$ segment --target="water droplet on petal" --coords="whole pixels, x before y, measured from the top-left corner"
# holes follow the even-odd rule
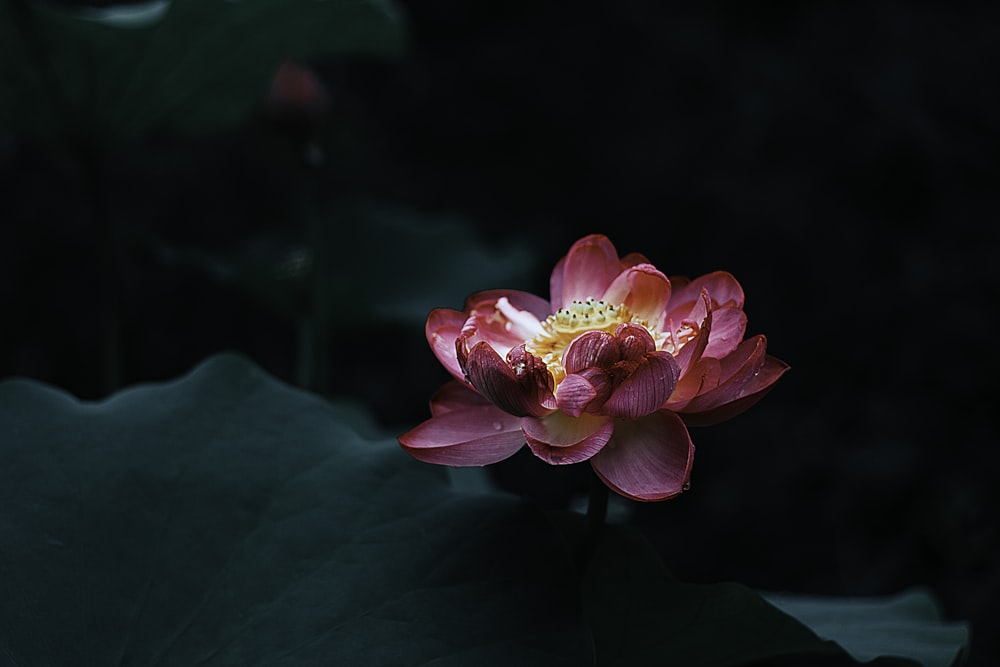
[[[502,430],[503,426],[500,422],[493,422],[492,425],[494,429],[498,431]]]
[[[685,482],[682,487],[682,491],[689,491],[691,488],[691,483],[689,482]]]

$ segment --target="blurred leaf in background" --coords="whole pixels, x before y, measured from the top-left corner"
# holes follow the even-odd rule
[[[89,142],[103,147],[120,144],[153,132],[208,132],[235,127],[249,118],[281,63],[288,57],[328,57],[347,53],[398,54],[405,45],[404,23],[392,19],[375,3],[349,0],[185,0],[159,1],[101,9],[72,7],[25,0],[1,0],[0,5],[0,126],[23,136],[46,141]]]
[[[530,291],[539,260],[533,246],[508,239],[487,238],[468,220],[449,214],[431,215],[364,198],[346,197],[329,202],[303,201],[304,214],[313,221],[290,230],[262,232],[240,240],[228,254],[212,253],[196,247],[176,247],[151,238],[147,242],[154,257],[165,266],[193,271],[207,278],[239,289],[264,308],[299,327],[297,384],[324,393],[330,388],[326,379],[346,362],[329,349],[348,344],[356,356],[369,357],[368,369],[397,373],[404,369],[383,368],[382,357],[357,332],[387,323],[408,331],[413,340],[419,340],[429,311],[439,307],[459,308],[470,293],[502,286]],[[357,383],[381,380],[369,373],[358,377]]]
[[[309,214],[321,216],[321,248],[315,250],[296,233],[262,233],[241,240],[226,257],[199,249],[160,244],[149,248],[162,263],[197,271],[214,280],[238,286],[269,309],[291,320],[303,314],[304,300],[314,273],[318,272],[328,297],[323,301],[332,318],[357,321],[369,319],[404,324],[421,330],[431,309],[439,307],[460,308],[469,294],[502,286],[529,291],[541,260],[532,246],[509,238],[484,238],[476,226],[458,215],[423,213],[385,202],[354,198],[335,202]],[[315,262],[316,251],[329,259],[320,266]]]

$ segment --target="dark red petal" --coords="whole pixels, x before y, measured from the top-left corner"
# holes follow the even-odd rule
[[[457,311],[443,308],[430,311],[425,327],[425,334],[432,351],[444,367],[457,379],[464,381],[464,374],[457,359],[455,342],[467,316]]]
[[[659,411],[636,421],[616,421],[613,437],[590,461],[595,472],[607,486],[624,496],[639,501],[655,501],[667,499],[680,493],[689,479],[694,455],[694,448],[684,423],[673,412]]]
[[[654,412],[665,404],[675,389],[680,373],[676,360],[668,352],[653,352],[648,355],[631,374],[614,389],[603,407],[603,413],[626,419],[636,419]]]
[[[529,367],[519,369],[520,373],[516,372],[509,362],[503,360],[491,346],[484,342],[478,342],[469,353],[466,365],[469,381],[480,393],[501,409],[511,414],[519,416],[542,416],[552,411],[555,407],[555,400],[551,390],[552,379],[540,360]]]
[[[551,464],[558,465],[576,463],[589,459],[597,453],[610,440],[614,427],[614,419],[587,414],[575,418],[559,412],[555,412],[541,419],[529,418],[522,419],[522,429],[528,445],[536,456]]]
[[[568,375],[559,385],[556,391],[556,405],[558,409],[573,416],[577,416],[583,411],[599,415],[614,386],[612,376],[613,371],[607,371],[597,368],[588,368],[574,374]]]
[[[584,300],[590,297],[599,298],[623,268],[616,250],[608,237],[601,235],[589,235],[574,243],[567,254],[564,262],[557,266],[560,272],[560,276],[557,281],[555,271],[550,285],[559,288],[559,293],[552,292],[552,306],[556,309],[563,307],[575,300]]]
[[[712,425],[726,420],[743,412],[755,404],[767,394],[777,381],[789,368],[787,364],[772,356],[767,356],[762,366],[741,389],[738,394],[728,397],[728,400],[712,408],[701,408],[697,411],[688,412],[691,407],[690,403],[684,410],[682,416],[685,422],[695,426]]]
[[[559,384],[555,393],[557,409],[573,417],[578,417],[585,409],[598,395],[597,390],[583,375],[569,374]]]
[[[615,336],[603,331],[588,331],[575,338],[567,347],[563,353],[562,364],[569,374],[576,373],[589,367],[607,368],[621,359],[619,344]]]
[[[398,438],[406,451],[417,459],[431,463],[455,466],[482,466],[503,460],[513,455],[526,443],[520,425],[521,419],[508,414],[494,406],[489,405],[452,411],[431,418]]]
[[[597,393],[596,397],[586,408],[588,412],[598,413],[603,405],[610,395],[614,387],[612,372],[597,368],[591,368],[580,371],[577,375],[583,378],[593,386]]]
[[[641,361],[648,354],[655,351],[655,342],[646,328],[635,324],[626,323],[618,326],[616,330],[615,336],[620,346],[622,359],[635,362]]]
[[[431,415],[436,416],[449,412],[476,407],[482,407],[492,405],[488,400],[464,382],[453,380],[442,386],[432,397],[430,403]]]
[[[622,271],[611,283],[601,297],[606,303],[626,305],[634,315],[654,325],[664,312],[670,298],[671,286],[666,276],[650,264],[641,264]]]

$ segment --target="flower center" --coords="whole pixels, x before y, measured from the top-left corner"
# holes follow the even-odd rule
[[[562,355],[568,344],[584,332],[596,330],[614,334],[619,325],[625,323],[634,323],[646,327],[656,340],[662,339],[662,334],[658,334],[651,329],[646,322],[634,317],[625,305],[614,305],[588,297],[585,301],[573,301],[568,307],[560,309],[541,323],[542,331],[533,338],[525,342],[526,351],[542,359],[557,385],[567,375],[562,363]]]

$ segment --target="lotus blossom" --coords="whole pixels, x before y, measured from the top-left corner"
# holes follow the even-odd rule
[[[730,273],[719,271],[691,280],[681,277],[668,278],[639,253],[622,257],[604,235],[589,235],[576,242],[554,268],[550,282],[551,301],[517,290],[491,290],[468,297],[463,311],[440,308],[429,313],[425,332],[432,351],[454,378],[431,397],[431,418],[398,438],[405,449],[418,460],[453,466],[481,466],[507,459],[526,444],[536,456],[553,465],[588,461],[599,478],[611,489],[628,498],[643,501],[663,500],[681,493],[689,480],[695,451],[686,426],[718,423],[743,411],[764,396],[788,367],[767,353],[763,334],[744,339],[747,324],[742,287]]]

